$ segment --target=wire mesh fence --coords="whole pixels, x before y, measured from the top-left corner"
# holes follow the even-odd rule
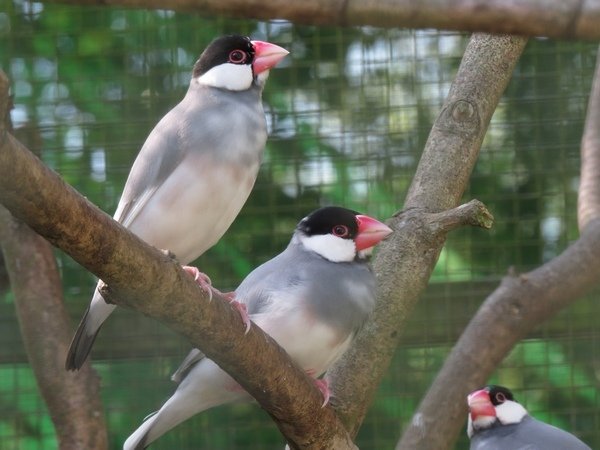
[[[0,11],[0,65],[11,79],[14,98],[13,120],[16,135],[73,186],[112,215],[132,161],[152,126],[184,95],[195,59],[208,42],[222,33],[235,32],[274,42],[289,49],[292,55],[271,74],[263,97],[271,136],[256,187],[239,217],[220,242],[197,262],[219,288],[232,289],[254,267],[281,251],[298,219],[321,204],[340,204],[384,219],[400,208],[433,121],[438,113],[468,40],[466,35],[425,30],[421,31],[295,26],[285,21],[263,22],[206,17],[162,11],[136,11],[6,0]],[[595,44],[533,39],[528,45],[492,121],[465,199],[478,198],[487,204],[497,220],[492,231],[465,228],[451,234],[426,293],[409,322],[402,343],[357,439],[360,449],[391,449],[459,334],[480,303],[512,265],[519,271],[536,267],[560,253],[577,236],[576,215],[580,140],[596,53]],[[537,329],[508,356],[494,376],[494,381],[512,387],[521,401],[537,417],[574,432],[594,448],[600,448],[599,380],[600,332],[595,319],[600,313],[596,292]],[[187,342],[161,325],[128,311],[119,311],[106,323],[93,351],[94,366],[100,374],[111,448],[118,449],[128,434],[173,391],[169,377],[188,350]],[[52,426],[21,346],[12,295],[3,282],[0,321],[0,449],[56,449]],[[170,432],[152,446],[157,449],[226,448],[282,448],[283,440],[268,417],[255,405],[226,406],[201,414]],[[94,278],[69,258],[57,252],[68,307],[75,321],[83,313],[94,286]],[[468,446],[463,436],[455,448]]]

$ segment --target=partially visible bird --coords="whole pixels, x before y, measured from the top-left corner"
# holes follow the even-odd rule
[[[366,255],[371,248],[391,233],[391,229],[375,219],[341,207],[324,207],[313,212],[300,221],[287,248],[281,253],[252,271],[243,281],[235,292],[237,300],[246,305],[250,318],[284,348],[295,362],[314,378],[321,376],[349,347],[354,337],[374,307],[375,299],[375,278],[367,264]],[[180,383],[176,391],[158,411],[149,417],[125,442],[124,450],[143,449],[169,430],[195,414],[218,405],[243,400],[251,400],[250,396],[228,375],[196,348],[189,354],[171,378]],[[328,389],[323,382],[324,397],[328,399]]]
[[[289,53],[277,45],[231,34],[214,40],[205,50],[195,64],[189,88],[183,100],[165,115],[151,132],[134,162],[116,211],[114,218],[142,239],[155,247],[171,251],[181,264],[187,264],[201,255],[219,240],[234,220],[248,197],[255,182],[267,136],[266,123],[261,100],[261,95],[270,69]],[[105,302],[97,289],[70,345],[65,365],[68,370],[79,369],[87,357],[102,324],[116,307]]]
[[[471,440],[470,450],[591,450],[591,448],[573,435],[558,428],[537,420],[530,416],[525,408],[514,400],[512,392],[503,386],[489,385],[470,394],[467,400],[470,412],[468,420],[467,433]]]

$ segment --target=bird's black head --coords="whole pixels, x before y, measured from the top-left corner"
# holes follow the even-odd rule
[[[364,261],[371,248],[389,235],[392,231],[389,227],[373,218],[345,208],[334,206],[330,206],[316,210],[303,219],[298,225],[295,235],[296,242],[301,242],[305,249],[316,253],[328,260],[334,262],[349,262],[357,260]]]
[[[486,385],[483,389],[487,391],[489,395],[491,401],[494,406],[498,406],[508,400],[514,401],[514,397],[512,392],[507,388],[502,386],[494,385]]]
[[[194,66],[193,73],[194,78],[201,76],[213,68],[222,64],[229,63],[236,65],[250,65],[254,62],[255,50],[251,42],[250,38],[238,35],[227,35],[213,40],[204,51]]]
[[[335,206],[329,206],[315,210],[301,221],[296,228],[307,236],[312,236],[332,234],[337,237],[350,240],[354,239],[357,235],[359,230],[357,219],[358,212],[344,208]]]

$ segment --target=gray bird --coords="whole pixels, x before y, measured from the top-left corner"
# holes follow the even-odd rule
[[[341,207],[324,207],[313,212],[299,223],[287,248],[281,253],[252,271],[243,281],[235,292],[237,300],[246,306],[250,319],[277,341],[298,365],[314,378],[321,376],[350,346],[354,336],[374,307],[375,299],[375,278],[367,264],[365,253],[393,231],[384,224],[372,218]],[[194,348],[171,378],[179,384],[175,392],[158,411],[151,415],[124,443],[124,450],[143,449],[169,430],[195,414],[221,404],[252,399],[234,380],[198,350]],[[315,380],[322,391],[326,402],[329,394],[327,383],[322,380]]]
[[[573,435],[558,428],[537,420],[530,416],[525,408],[514,400],[512,392],[503,386],[489,385],[470,394],[467,399],[470,412],[468,420],[467,433],[471,440],[470,450],[591,450],[591,448]]]
[[[133,165],[117,208],[114,218],[142,239],[157,248],[171,251],[181,264],[187,264],[201,255],[219,240],[234,220],[248,197],[255,182],[267,137],[266,123],[261,100],[261,95],[270,69],[289,53],[277,45],[234,35],[217,38],[207,47],[194,66],[189,88],[183,100],[165,115],[150,133]],[[79,369],[88,356],[101,325],[116,307],[106,303],[97,289],[71,343],[66,362],[66,369],[71,370]],[[209,287],[205,277],[203,287]]]

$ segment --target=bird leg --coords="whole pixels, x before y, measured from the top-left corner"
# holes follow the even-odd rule
[[[235,300],[235,291],[224,293],[213,287],[210,278],[205,274],[199,271],[196,267],[190,266],[181,266],[187,273],[191,275],[204,291],[208,293],[209,297],[209,301],[212,301],[213,292],[215,292],[229,301],[229,302],[240,315],[243,323],[245,326],[245,335],[249,332],[251,325],[251,321],[248,314],[246,305]]]

